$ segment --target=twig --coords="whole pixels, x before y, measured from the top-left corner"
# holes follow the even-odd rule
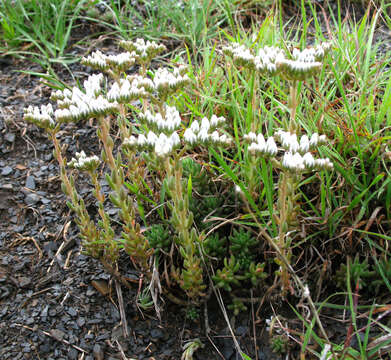
[[[65,245],[65,241],[64,240],[58,249],[55,255],[49,265],[48,270],[47,268],[47,272],[48,274],[51,270],[54,264],[55,260],[61,252]]]
[[[49,266],[47,270],[47,274],[48,273],[50,272],[52,268],[56,258],[60,255],[65,246],[69,243],[69,240],[67,238],[67,234],[66,236],[69,227],[71,223],[71,221],[68,221],[63,227],[60,233],[59,234],[63,233],[62,234],[63,239],[64,239],[62,243],[58,249]]]
[[[118,340],[115,340],[117,346],[121,355],[122,359],[123,360],[137,360],[132,358],[127,358],[125,353],[124,352],[124,351]]]
[[[256,360],[258,360],[257,342],[256,337],[255,317],[254,310],[254,303],[255,302],[251,301],[251,308],[252,324],[253,332],[254,348],[255,352]],[[251,299],[253,299],[253,290],[251,289],[250,291],[251,295]]]
[[[85,350],[77,346],[72,344],[68,341],[64,339],[59,339],[51,334],[52,333],[42,330],[40,330],[42,333],[60,342],[64,343],[64,344],[72,347],[80,352],[87,354],[89,353]],[[36,332],[36,330],[26,325],[16,323],[13,325],[27,329],[33,332]]]
[[[116,280],[115,279],[116,290],[118,299],[118,303],[120,312],[121,320],[123,331],[123,335],[125,339],[127,339],[129,335],[128,327],[126,317],[123,301],[122,291],[120,283]]]
[[[67,269],[69,268],[70,258],[73,251],[74,250],[69,250],[67,255],[65,263],[64,262],[64,267],[62,268]]]
[[[69,291],[68,291],[61,302],[60,305],[63,306],[63,305],[67,299],[70,295]]]
[[[207,337],[210,342],[220,357],[224,360],[225,360],[225,357],[223,355],[216,346],[208,334]]]
[[[37,242],[34,237],[24,237],[19,234],[17,234],[18,238],[18,240],[17,238],[18,243],[24,243],[28,241],[32,241],[34,245],[37,249],[39,253],[39,258],[40,260],[43,256],[43,253]]]

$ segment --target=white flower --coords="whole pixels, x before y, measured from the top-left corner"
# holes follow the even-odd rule
[[[310,139],[309,145],[311,146],[309,147],[316,147],[314,146],[318,145],[319,139],[319,134],[317,133],[313,133],[313,134]]]
[[[157,156],[162,157],[166,156],[167,155],[172,151],[173,145],[170,139],[163,133],[161,133],[158,138],[155,144],[154,150]]]
[[[235,192],[240,195],[243,195],[243,192],[240,186],[239,185],[235,185]]]
[[[180,145],[180,140],[179,135],[175,132],[173,132],[170,137],[170,141],[173,148],[178,147],[176,146]]]
[[[249,145],[248,150],[251,153],[262,152],[264,151],[264,147],[261,148],[258,143],[257,143],[254,142]]]
[[[277,154],[278,149],[273,137],[269,137],[266,143],[265,150],[266,153],[272,156],[275,156],[273,155]]]
[[[227,120],[223,117],[224,116],[218,117],[214,114],[213,114],[210,120],[210,125],[212,128],[216,128],[219,124],[223,123]]]
[[[303,162],[306,167],[310,169],[312,169],[315,165],[315,160],[311,153],[308,152],[304,154],[303,158]]]
[[[327,143],[327,139],[326,135],[322,134],[324,135],[320,135],[318,141],[318,145],[322,145]]]
[[[178,128],[181,123],[181,119],[179,113],[175,107],[171,107],[166,105],[165,108],[165,117],[164,119],[160,113],[152,114],[148,109],[144,114],[140,114],[140,119],[144,120],[150,125],[155,126],[159,130],[165,130],[172,131]]]
[[[153,131],[149,131],[147,134],[146,143],[151,146],[155,146],[154,145],[156,142],[158,138],[158,137]]]
[[[209,138],[208,130],[204,128],[201,128],[199,133],[197,134],[197,138],[202,142],[206,142],[210,139]]]
[[[72,158],[70,162],[68,164],[69,166],[77,169],[87,171],[91,171],[95,169],[99,166],[99,158],[95,155],[88,157],[86,155],[84,151],[80,151],[82,152],[76,152],[76,158]]]
[[[53,109],[51,104],[47,104],[49,105],[42,105],[41,108],[31,106],[31,105],[26,109],[24,111],[24,119],[33,123],[42,128],[54,128],[56,124],[52,117],[54,114]]]
[[[194,144],[197,140],[197,136],[196,136],[191,128],[189,128],[185,130],[184,134],[184,138],[185,142],[189,143],[190,145]],[[194,122],[193,123],[194,125]]]
[[[257,136],[257,141],[258,145],[263,149],[260,151],[263,151],[266,146],[266,142],[264,137],[263,134],[259,133]]]
[[[115,83],[111,86],[111,88],[107,94],[107,97],[109,101],[119,100],[120,96],[120,87],[117,82],[113,82]]]
[[[132,135],[132,136],[129,137],[124,139],[123,141],[123,145],[126,146],[128,146],[133,147],[137,145],[138,141],[136,137]]]
[[[303,297],[308,298],[310,297],[310,292],[308,286],[309,285],[306,285],[304,286]]]
[[[220,137],[219,142],[222,144],[228,145],[232,143],[232,139],[225,134],[222,134]]]
[[[244,135],[244,140],[250,141],[251,142],[255,142],[257,140],[257,136],[254,132],[250,132],[250,133]]]
[[[323,158],[319,159],[316,159],[315,162],[315,166],[320,169],[324,169],[329,170],[333,169],[333,163],[327,158]]]
[[[295,153],[293,154],[290,152],[286,152],[284,155],[282,162],[282,166],[290,170],[297,171],[303,170],[304,166],[303,159],[299,153]]]
[[[211,135],[210,138],[211,141],[217,143],[220,141],[220,137],[218,131],[215,130]]]
[[[142,147],[148,144],[147,138],[146,138],[144,134],[140,134],[138,137],[137,141],[137,145],[140,147]]]
[[[300,144],[299,149],[300,152],[305,153],[309,150],[310,146],[308,137],[307,135],[303,135],[300,140]]]
[[[210,123],[208,119],[205,116],[203,119],[202,117],[201,124],[201,132],[203,129],[208,132],[210,127]]]
[[[196,120],[194,121],[193,121],[190,127],[190,128],[196,135],[199,132],[200,128],[199,124],[197,120]]]

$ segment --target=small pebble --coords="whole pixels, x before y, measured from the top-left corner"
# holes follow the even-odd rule
[[[6,166],[2,169],[1,174],[1,175],[5,176],[10,175],[13,171],[13,170],[10,166]]]
[[[31,190],[35,190],[36,187],[35,182],[34,176],[29,175],[26,179],[25,187]]]
[[[25,197],[25,200],[24,200],[27,205],[34,205],[39,202],[40,198],[39,196],[33,193],[29,194]]]

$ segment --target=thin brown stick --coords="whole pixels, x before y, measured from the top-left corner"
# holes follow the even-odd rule
[[[116,289],[118,301],[119,308],[120,312],[121,320],[123,331],[123,335],[125,339],[127,339],[129,335],[128,327],[127,323],[126,314],[124,307],[122,292],[122,291],[120,283],[116,280],[115,281]]]
[[[254,308],[254,303],[255,302],[251,301],[251,307],[252,325],[253,334],[254,348],[255,352],[256,360],[258,360],[257,342],[256,337],[255,317]],[[253,291],[251,288],[251,299],[253,299]]]
[[[52,338],[67,345],[72,347],[80,352],[87,354],[89,352],[77,346],[72,344],[68,341],[64,339],[59,339],[51,334],[52,333],[42,330],[41,330],[43,334]],[[27,329],[33,332],[36,332],[36,329],[34,329],[28,326],[23,324],[15,323],[14,325],[19,327]]]

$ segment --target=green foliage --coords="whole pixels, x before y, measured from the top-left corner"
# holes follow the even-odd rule
[[[264,279],[268,276],[264,271],[265,263],[259,264],[261,263],[256,264],[252,261],[247,268],[246,268],[244,276],[245,278],[250,280],[253,286],[257,286],[258,283],[259,285],[259,280],[263,280]]]
[[[184,47],[174,49],[177,44],[186,44],[193,83],[182,96],[170,95],[170,104],[179,104],[188,111],[183,115],[186,125],[204,113],[223,113],[230,122],[225,129],[236,141],[228,150],[199,147],[197,156],[189,150],[180,154],[186,156],[178,162],[183,169],[167,177],[161,159],[145,156],[139,162],[124,153],[123,164],[131,172],[140,171],[139,178],[126,182],[128,174],[114,171],[109,177],[113,192],[109,197],[120,210],[122,235],[109,226],[109,218],[105,213],[97,219],[89,217],[83,199],[79,198],[70,176],[71,187],[63,183],[62,187],[69,198],[69,207],[75,212],[85,249],[92,256],[115,262],[120,248],[124,248],[136,266],[143,262],[145,273],[152,247],[159,256],[158,267],[167,261],[172,267],[171,274],[188,296],[195,298],[205,290],[203,260],[216,271],[213,280],[218,288],[233,291],[237,287],[257,287],[267,275],[264,271],[265,254],[260,249],[259,242],[277,252],[272,246],[276,244],[295,270],[297,254],[312,251],[308,246],[316,246],[320,257],[343,263],[336,274],[337,286],[348,291],[350,300],[357,280],[361,288],[369,287],[379,294],[382,289],[390,289],[391,267],[386,250],[382,249],[381,260],[373,259],[374,266],[368,263],[368,248],[360,237],[362,256],[351,261],[338,247],[349,248],[349,241],[344,237],[334,242],[326,241],[345,229],[360,230],[364,225],[371,235],[389,242],[389,220],[391,216],[390,130],[391,122],[391,98],[390,53],[384,53],[375,35],[381,18],[391,30],[390,5],[384,1],[377,2],[381,7],[379,13],[366,13],[358,23],[343,19],[341,8],[330,14],[332,52],[314,78],[297,83],[295,96],[291,96],[288,83],[281,78],[254,74],[251,69],[234,66],[234,61],[224,61],[218,44],[239,41],[256,53],[264,45],[278,46],[292,53],[292,48],[305,49],[310,23],[315,44],[324,41],[324,29],[317,17],[317,4],[309,1],[302,1],[302,30],[295,32],[291,22],[283,23],[281,13],[272,14],[260,23],[243,25],[254,17],[253,1],[139,1],[136,8],[131,0],[106,2],[104,17],[90,11],[97,1],[39,1],[5,0],[0,3],[1,49],[5,55],[31,56],[50,72],[55,63],[66,64],[75,60],[67,54],[72,30],[76,28],[82,10],[86,10],[88,22],[95,21],[126,39],[141,34],[150,38],[169,39],[170,49],[185,54]],[[317,132],[328,135],[329,143],[319,148],[319,154],[333,160],[336,171],[307,174],[285,184],[278,180],[281,169],[270,161],[252,156],[241,138],[250,131],[261,132],[269,136],[278,128],[286,126],[294,112],[297,134]],[[149,218],[141,208],[135,209],[132,194],[150,206],[149,210],[158,211],[163,224],[148,224]],[[315,336],[314,323],[302,320],[307,328],[306,341],[315,340],[322,349],[326,340]],[[277,353],[286,352],[287,338],[277,335],[272,338],[272,347]],[[204,240],[207,227],[220,225],[219,221],[203,222],[210,213],[225,222]],[[152,307],[149,291],[142,291],[137,302],[142,309]],[[228,307],[236,314],[244,308],[244,304],[235,298]],[[354,321],[356,311],[351,300],[349,306],[327,304],[331,307],[349,310]],[[143,218],[148,231],[142,234],[135,218]],[[365,359],[368,338],[360,345],[360,356]],[[132,113],[139,110],[138,105],[126,104],[123,109]],[[259,234],[254,235],[237,224],[259,229]],[[156,106],[155,100],[142,102],[142,106]],[[233,197],[230,189],[236,184],[240,191]],[[281,194],[285,191],[291,195],[287,204]],[[300,264],[297,269],[308,269],[311,264]],[[303,278],[308,275],[298,270],[295,276]],[[173,249],[172,258],[162,253]],[[153,178],[151,187],[144,174]],[[319,288],[311,289],[310,293],[321,293]],[[247,12],[234,12],[237,6]],[[65,166],[60,171],[64,182]],[[340,354],[344,349],[332,347]],[[346,348],[344,353],[352,353],[351,348]],[[290,285],[295,288],[297,282],[291,281]],[[193,349],[186,354],[191,359]],[[373,349],[381,349],[380,342]],[[386,334],[391,330],[381,327]],[[352,279],[347,287],[346,278]],[[299,231],[305,238],[297,236]]]
[[[339,270],[337,271],[336,276],[337,285],[341,288],[345,289],[346,287],[347,272],[349,271],[351,281],[351,285],[354,290],[357,282],[359,283],[359,288],[362,289],[368,285],[367,281],[375,276],[375,272],[370,270],[370,266],[368,263],[368,258],[361,262],[357,254],[352,263],[349,257],[348,260],[348,264],[342,264]]]
[[[288,339],[283,335],[273,335],[269,340],[271,348],[274,353],[279,354],[281,355],[286,353],[287,351],[287,347]]]
[[[151,296],[150,290],[149,288],[145,288],[138,294],[136,302],[138,307],[145,311],[151,310],[154,306],[154,303]]]
[[[155,253],[157,253],[161,250],[168,252],[170,248],[172,241],[172,236],[167,226],[162,224],[154,224],[145,232],[145,236],[149,242],[149,246],[155,250]]]
[[[195,321],[199,319],[199,309],[197,307],[193,306],[189,306],[186,310],[186,318],[190,320],[191,321]]]
[[[240,265],[235,259],[232,255],[230,259],[224,258],[224,266],[222,269],[218,269],[215,276],[212,277],[217,287],[222,288],[228,291],[232,291],[232,285],[239,285],[239,279],[237,275],[240,268]]]
[[[241,300],[237,298],[233,298],[232,303],[228,305],[228,309],[232,310],[234,315],[235,316],[239,315],[239,313],[243,311],[243,312],[247,310],[247,308]]]
[[[234,229],[233,234],[229,236],[230,251],[236,258],[239,263],[242,270],[248,269],[254,257],[254,253],[252,249],[257,243],[257,239],[252,235],[250,231],[247,231],[242,228],[238,230]]]
[[[373,278],[369,285],[369,288],[377,294],[379,293],[382,288],[386,288],[387,286],[385,279],[390,280],[391,278],[391,262],[388,258],[387,256],[383,256],[373,267]]]
[[[210,235],[205,239],[204,243],[204,247],[205,253],[209,256],[215,257],[218,259],[224,258],[225,253],[226,254],[227,250],[226,246],[227,242],[227,238],[225,237],[221,237],[217,232]]]
[[[203,169],[201,165],[190,157],[187,157],[181,160],[181,164],[183,171],[183,177],[186,182],[191,176],[193,187],[203,194],[209,190],[209,184],[210,178]]]

